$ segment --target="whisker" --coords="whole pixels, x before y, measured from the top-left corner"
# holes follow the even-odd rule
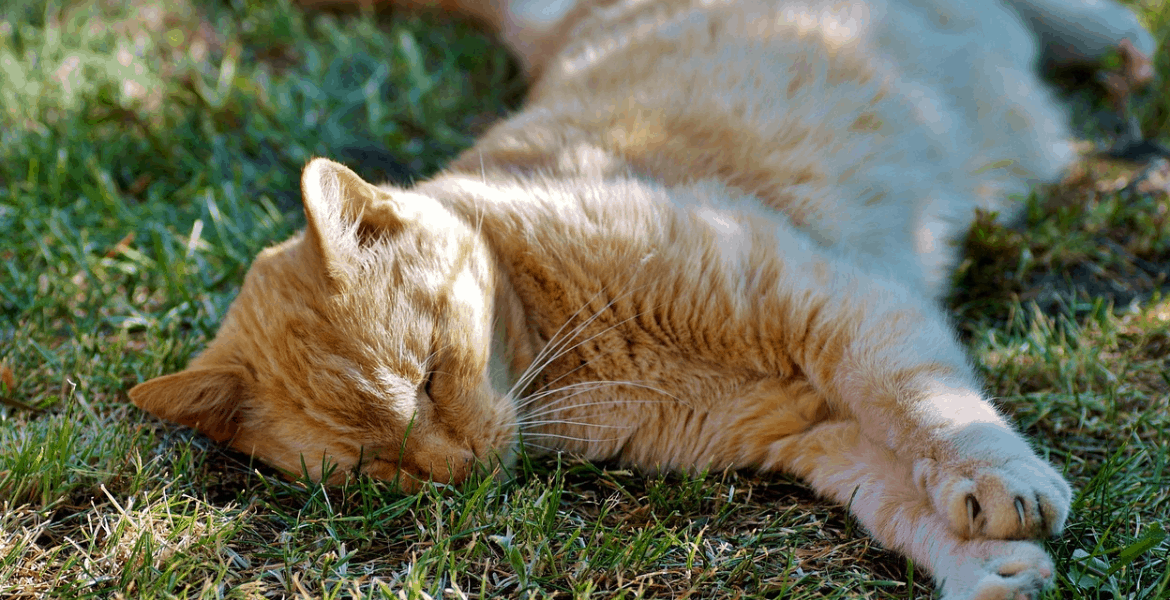
[[[646,310],[620,321],[606,328],[592,336],[578,343],[567,349],[563,353],[556,355],[558,357],[610,331],[628,322],[646,314]],[[587,361],[562,374],[556,378],[546,383],[537,390],[535,391],[540,391],[568,376],[583,367],[590,363]],[[617,301],[620,297],[615,299],[610,304]],[[555,357],[548,362],[557,358]]]
[[[565,397],[568,398],[603,387],[614,386],[626,386],[645,389],[656,392],[684,406],[690,405],[667,391],[650,385],[632,381],[600,381],[598,382],[582,382],[564,386],[551,390],[542,391],[527,397],[517,404],[518,409],[526,408],[537,400],[562,391],[580,386],[591,386],[586,389],[578,391]],[[563,400],[558,400],[544,406],[546,407],[554,405]],[[614,400],[614,404],[629,402]]]
[[[533,436],[548,437],[552,438],[591,443],[614,441],[621,439],[619,438],[603,438],[599,439],[593,438],[583,438],[559,434],[536,432],[530,432],[526,435]]]
[[[640,316],[645,313],[639,313],[601,330],[595,334],[567,348],[558,348],[555,354],[551,356],[534,370],[530,367],[531,375],[525,383],[525,386],[546,367],[558,358],[610,331]],[[565,338],[564,343],[571,341],[579,332],[602,314],[598,312],[579,326],[571,333],[571,337]],[[566,373],[542,386],[541,390],[570,374]],[[608,304],[607,308],[619,299],[615,299]],[[582,367],[583,364],[574,368],[570,373]],[[532,366],[536,366],[535,360]]]
[[[606,291],[605,286],[586,301],[579,309],[572,314],[550,339],[525,372],[509,392],[510,395],[525,387],[546,367],[557,358],[604,333],[644,314],[643,312],[626,319],[571,347],[566,349],[564,347],[607,310],[624,298],[633,294],[641,288],[630,289],[612,299],[603,307],[563,337],[560,337],[565,328],[575,319],[599,296]]]
[[[626,382],[610,381],[606,381],[595,381],[579,382],[559,387],[554,389],[537,392],[522,398],[516,405],[517,409],[522,409],[545,397],[580,387],[584,387],[590,389],[595,389],[615,385],[619,385]]]
[[[473,201],[475,209],[476,219],[475,233],[478,238],[482,236],[482,228],[485,212],[484,208],[484,203],[481,198],[476,197]],[[486,184],[486,173],[484,169],[482,151],[479,156],[480,160],[482,183]]]
[[[582,389],[580,391],[562,396],[545,404],[534,407],[531,412],[520,412],[524,417],[546,414],[552,411],[566,411],[566,409],[584,406],[608,406],[617,407],[621,405],[662,404],[667,400],[601,400],[579,404],[571,404],[570,400],[581,394],[591,392],[591,389]]]
[[[605,292],[604,288],[594,293],[579,309],[569,316],[553,335],[548,342],[542,352],[554,352],[558,344],[565,343],[573,338],[571,337],[582,328],[590,323],[601,315],[604,310],[612,306],[619,299],[616,298],[607,303],[602,309],[596,312],[583,322],[577,326],[571,331],[569,336],[558,339],[566,327],[567,327],[588,308],[591,303]]]
[[[562,449],[546,446],[532,442],[522,442],[521,445],[525,448],[530,446],[537,449],[552,453],[558,453],[562,452]]]
[[[547,382],[535,391],[539,392],[554,384],[590,364],[593,361],[582,361],[581,363],[569,370],[563,373],[554,379]]]
[[[437,356],[453,346],[453,342],[447,342],[442,345],[432,350],[423,361],[423,367],[427,372],[431,372],[431,367],[434,363]]]
[[[586,393],[591,390],[583,390],[568,395],[555,401],[549,405],[541,408],[546,409],[550,408],[558,404],[562,404],[576,396]],[[530,416],[540,416],[544,414],[548,414],[547,412],[534,415],[530,414],[526,415],[522,415],[526,418]],[[556,408],[556,410],[566,410],[566,407]]]
[[[593,406],[613,406],[614,402],[593,402],[581,404],[573,404],[569,406],[552,406],[542,407],[541,411],[523,414],[519,422],[522,424],[529,419],[548,415],[569,410]],[[667,401],[661,400],[640,400],[628,402],[628,404],[660,404]]]
[[[627,430],[632,429],[632,426],[610,425],[582,422],[565,420],[542,420],[522,423],[521,426],[554,425],[565,425],[585,427],[591,427],[605,429],[610,429]],[[528,435],[543,435],[538,431],[529,431]]]
[[[508,394],[513,395],[519,390],[525,387],[547,366],[554,360],[562,355],[561,347],[568,343],[597,318],[607,309],[617,302],[618,298],[612,300],[582,323],[571,330],[569,334],[563,338],[558,339],[562,332],[575,319],[599,296],[604,292],[604,288],[597,292],[563,323],[533,360],[531,364],[520,377]]]
[[[564,403],[572,398],[609,385],[610,384],[602,384],[593,386],[568,394],[540,407],[542,409],[546,409]],[[572,386],[567,386],[554,390],[544,392],[539,396],[542,397],[555,394],[567,389]],[[518,407],[519,411],[531,405],[537,398],[535,398],[531,401],[527,401]]]

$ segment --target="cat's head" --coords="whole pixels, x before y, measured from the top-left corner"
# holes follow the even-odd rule
[[[492,313],[497,276],[492,257],[475,230],[433,199],[406,192],[372,186],[342,165],[318,158],[305,168],[301,186],[308,225],[303,233],[262,252],[253,264],[215,339],[184,371],[150,380],[129,390],[134,404],[156,415],[191,427],[296,476],[305,471],[316,480],[332,465],[334,483],[355,469],[412,489],[421,480],[459,482],[477,465],[509,461],[515,439],[515,410],[510,400],[491,385]]]

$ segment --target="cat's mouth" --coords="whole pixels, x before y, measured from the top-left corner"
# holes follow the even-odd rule
[[[401,460],[376,458],[361,467],[360,472],[371,477],[392,483],[405,493],[417,493],[427,482],[442,485],[453,485],[463,482],[474,468],[474,457],[452,460],[441,466],[428,468],[407,459]]]
[[[417,493],[425,484],[450,485],[460,485],[473,476],[485,476],[500,477],[507,473],[515,462],[515,450],[509,445],[498,450],[494,450],[482,457],[476,455],[469,450],[436,460],[409,454],[384,456],[376,456],[363,462],[356,470],[364,475],[392,483],[405,493]],[[335,473],[328,483],[333,484],[341,482],[348,473]],[[341,481],[332,481],[340,475]]]

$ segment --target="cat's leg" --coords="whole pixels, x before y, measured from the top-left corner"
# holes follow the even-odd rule
[[[1123,155],[1132,152],[1142,153],[1142,133],[1139,121],[1130,108],[1131,95],[1145,87],[1153,80],[1154,72],[1152,58],[1157,46],[1154,38],[1139,22],[1129,9],[1109,0],[1006,0],[1009,6],[1015,9],[1037,36],[1041,52],[1042,68],[1047,69],[1079,65],[1102,68],[1108,55],[1116,54],[1120,59],[1118,67],[1100,70],[1096,78],[1104,87],[1114,108],[1125,128],[1113,152]]]
[[[1148,59],[1156,49],[1156,42],[1128,8],[1110,0],[1003,0],[1020,15],[1039,38],[1045,60],[1057,64],[1083,63],[1096,64],[1109,53],[1121,48],[1123,40],[1128,40],[1134,49]]]
[[[820,494],[847,506],[866,529],[884,546],[903,552],[932,573],[946,600],[988,600],[1033,598],[1053,579],[1054,567],[1046,552],[1035,542],[966,538],[956,533],[945,518],[941,518],[915,476],[915,467],[882,445],[869,440],[856,421],[833,421],[821,424],[801,434],[785,437],[771,445],[765,467],[792,473],[802,477]]]
[[[914,479],[955,534],[970,538],[1018,539],[1048,537],[1063,530],[1072,492],[1063,478],[1024,441],[986,399],[967,373],[923,355],[915,366],[909,358],[943,339],[927,340],[882,326],[881,331],[862,335],[834,374],[837,400],[864,424],[865,434],[912,465]],[[930,324],[905,322],[904,327],[930,329]]]
[[[578,0],[294,0],[301,6],[316,8],[347,8],[368,7],[381,8],[392,7],[410,10],[436,10],[472,18],[498,33],[503,41],[516,56],[527,73],[537,72],[547,54],[558,25],[578,4]]]
[[[1047,462],[1039,458],[985,397],[941,310],[910,288],[826,256],[800,258],[796,246],[785,246],[781,251],[787,260],[788,276],[779,286],[783,302],[772,311],[799,369],[837,414],[847,415],[859,423],[863,434],[910,465],[913,477],[954,534],[967,538],[1023,539],[1053,535],[1062,530],[1071,499],[1070,487]]]
[[[562,22],[578,5],[578,0],[506,0],[505,18],[502,23],[501,36],[503,40],[520,60],[526,73],[531,75],[539,72],[543,66],[543,62],[556,52],[552,49],[559,45],[560,41],[555,38]]]
[[[294,0],[301,6],[312,8],[341,9],[349,10],[361,8],[368,9],[398,8],[417,11],[439,11],[479,20],[495,29],[502,28],[503,16],[508,7],[510,0]]]

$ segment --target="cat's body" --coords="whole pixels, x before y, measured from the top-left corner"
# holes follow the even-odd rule
[[[537,78],[526,108],[490,131],[443,174],[408,191],[371,186],[335,162],[313,161],[302,178],[308,230],[259,256],[216,339],[186,371],[147,382],[130,392],[136,403],[285,469],[319,477],[328,463],[388,479],[458,481],[480,460],[508,463],[521,438],[529,450],[563,450],[651,469],[755,468],[796,473],[827,497],[848,506],[877,538],[929,568],[950,598],[1011,598],[1031,595],[1052,578],[1052,562],[1032,539],[1060,532],[1070,503],[1069,487],[988,404],[937,303],[956,253],[951,243],[966,230],[976,207],[1012,212],[1008,196],[1058,174],[1073,158],[1062,113],[1034,75],[1036,44],[1020,18],[999,3],[925,2],[814,3],[698,0],[514,2],[474,3],[477,15],[497,24]],[[1120,34],[1149,52],[1150,40],[1124,9],[1098,3],[1101,20],[1130,23]]]

